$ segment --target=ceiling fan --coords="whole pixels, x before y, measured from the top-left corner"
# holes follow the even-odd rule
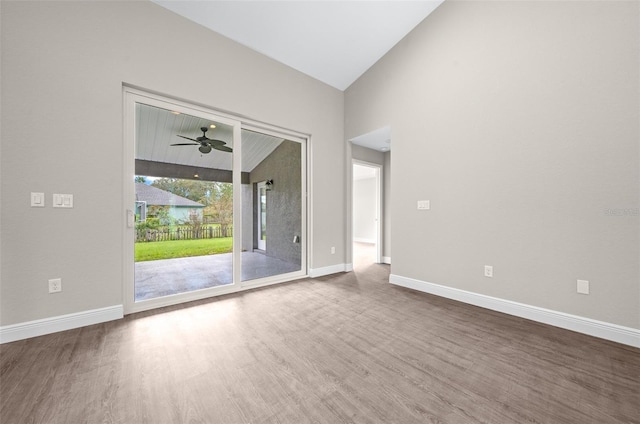
[[[195,139],[180,135],[177,136],[195,142],[193,143],[181,143],[171,144],[171,146],[199,145],[198,149],[201,153],[205,154],[210,153],[212,149],[214,149],[225,152],[232,152],[232,148],[225,146],[226,142],[222,141],[223,140],[210,139],[206,137],[207,127],[201,127],[200,129],[203,133],[203,135]]]

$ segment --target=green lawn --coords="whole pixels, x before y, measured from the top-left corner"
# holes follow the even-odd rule
[[[135,261],[138,262],[154,260],[207,255],[232,252],[232,237],[226,238],[201,239],[197,240],[178,240],[155,242],[143,242],[135,243]]]

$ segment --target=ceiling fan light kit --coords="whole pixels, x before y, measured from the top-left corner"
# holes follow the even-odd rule
[[[203,135],[195,139],[180,135],[176,136],[192,141],[194,143],[179,143],[171,144],[171,146],[181,146],[192,145],[199,146],[198,149],[201,153],[205,154],[209,153],[214,149],[225,152],[232,152],[232,148],[226,146],[226,142],[222,141],[223,140],[209,139],[206,135],[207,130],[208,132],[209,127],[201,127],[200,129],[203,133]]]

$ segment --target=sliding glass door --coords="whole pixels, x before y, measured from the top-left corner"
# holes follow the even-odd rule
[[[125,205],[127,212],[125,255],[131,255],[125,273],[125,309],[131,312],[232,292],[247,287],[274,283],[306,275],[306,220],[305,187],[306,139],[280,135],[270,130],[257,130],[232,117],[219,115],[207,109],[151,95],[131,89],[125,89],[125,162],[128,182],[125,186]]]

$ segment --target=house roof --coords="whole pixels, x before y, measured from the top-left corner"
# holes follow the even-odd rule
[[[196,208],[204,208],[205,206],[199,203],[158,188],[142,183],[135,183],[136,201],[145,201],[148,205],[185,207]]]

